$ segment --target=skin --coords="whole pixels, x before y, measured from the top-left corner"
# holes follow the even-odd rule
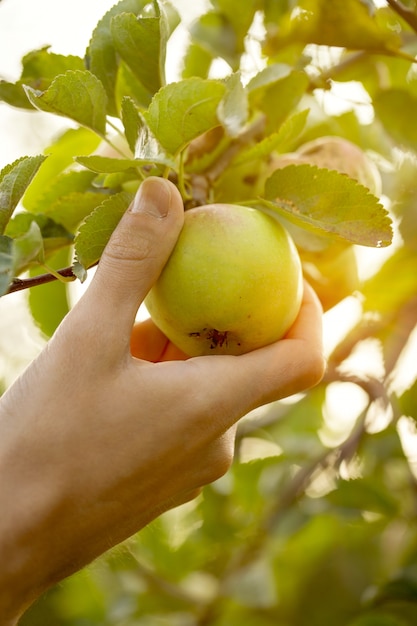
[[[3,626],[13,626],[29,605],[49,587],[79,569],[105,551],[135,533],[166,510],[189,500],[199,494],[201,487],[225,474],[232,460],[236,422],[251,409],[315,385],[323,375],[320,304],[311,289],[306,286],[300,314],[284,340],[241,356],[211,356],[188,359],[149,322],[134,326],[137,309],[159,275],[172,250],[183,223],[183,206],[178,190],[166,180],[147,179],[112,236],[90,286],[42,352],[0,400],[0,613]]]

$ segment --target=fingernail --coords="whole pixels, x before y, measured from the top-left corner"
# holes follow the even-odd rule
[[[158,218],[166,217],[170,208],[171,192],[170,184],[166,179],[155,177],[150,177],[142,183],[134,199],[130,210],[134,213],[140,212],[148,214]]]

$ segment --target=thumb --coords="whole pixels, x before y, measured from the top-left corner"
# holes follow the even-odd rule
[[[184,209],[182,199],[176,187],[166,179],[150,177],[141,184],[132,204],[123,216],[113,233],[103,253],[93,280],[83,299],[87,299],[88,307],[103,331],[103,324],[109,323],[117,333],[130,334],[138,308],[161,272],[176,242],[182,227],[184,218]]]

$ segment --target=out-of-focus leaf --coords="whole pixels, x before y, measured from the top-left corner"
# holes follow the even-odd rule
[[[278,131],[267,136],[262,140],[258,142],[254,145],[240,152],[238,156],[234,161],[234,165],[249,161],[260,159],[266,159],[275,151],[284,152],[290,149],[305,126],[309,110],[303,110],[292,115],[283,123]]]
[[[304,164],[302,165],[291,165],[275,171],[265,184],[265,197],[268,207],[278,211],[291,222],[319,234],[327,235],[353,243],[366,246],[381,247],[389,245],[392,239],[391,221],[386,210],[366,188],[358,184],[352,179],[338,172]]]
[[[363,0],[334,0],[330,3],[326,0],[298,0],[297,5],[297,10],[288,13],[285,19],[281,19],[279,32],[274,32],[268,45],[277,49],[296,42],[300,42],[304,44],[313,43],[321,45],[343,47],[350,49],[355,49],[374,51],[389,51],[398,50],[401,46],[401,39],[396,33],[380,25],[375,16]]]
[[[69,301],[67,284],[58,280],[34,287],[29,290],[29,305],[32,316],[35,322],[45,336],[51,337],[62,320],[69,310]],[[57,252],[52,258],[48,258],[48,264],[56,269],[60,269],[69,265],[70,257],[68,249]],[[30,274],[33,277],[46,271],[41,267],[31,269]]]
[[[374,96],[373,103],[376,114],[382,122],[387,132],[397,142],[401,145],[417,151],[417,129],[414,120],[413,112],[417,109],[417,96],[404,89],[387,89]]]
[[[144,117],[151,131],[158,141],[169,153],[174,155],[184,148],[195,138],[219,124],[217,113],[218,106],[225,92],[225,86],[221,81],[213,80],[205,80],[198,78],[190,78],[168,85],[160,90],[154,97]]]
[[[86,190],[91,183],[92,178],[90,173],[82,172],[62,174],[73,162],[74,156],[89,154],[99,146],[100,139],[95,133],[88,129],[82,127],[67,130],[51,145],[46,148],[44,152],[48,157],[42,164],[30,186],[26,191],[22,201],[26,210],[36,213],[47,213],[47,207],[52,200],[70,191]]]
[[[23,157],[11,164],[4,167],[0,172],[0,234],[4,233],[7,224],[15,209],[33,178],[46,157],[40,155],[33,157]]]
[[[220,102],[217,111],[219,120],[222,124],[227,134],[231,137],[237,137],[244,128],[247,123],[249,114],[248,97],[246,89],[243,86],[238,72],[230,76],[226,81],[226,91],[224,96]]]
[[[27,231],[19,236],[13,239],[13,268],[15,273],[17,274],[29,265],[29,263],[38,257],[42,253],[43,257],[43,237],[39,226],[35,220],[31,221]]]
[[[213,58],[209,51],[206,50],[196,42],[191,42],[188,46],[183,59],[182,79],[183,78],[199,77],[205,79],[208,77],[210,68]],[[1,89],[1,82],[0,87]]]
[[[13,270],[14,266],[13,259],[13,240],[6,236],[0,234],[0,296],[5,294],[13,277]]]
[[[125,192],[121,192],[111,196],[100,204],[84,222],[80,228],[75,240],[75,248],[77,259],[83,268],[87,269],[93,265],[99,260],[104,249],[113,231],[130,204],[133,198],[132,194]]]
[[[106,127],[106,116],[107,96],[101,81],[89,71],[69,70],[56,77],[45,91],[41,91],[28,86],[24,87],[31,103],[40,110],[66,117],[94,131],[104,138]]]
[[[400,408],[403,414],[413,418],[413,419],[417,420],[417,379],[401,396],[398,400]]]
[[[392,517],[396,515],[398,511],[398,504],[395,500],[390,492],[377,482],[363,479],[339,480],[337,484],[337,488],[329,493],[326,498],[333,506],[360,511],[369,511]]]
[[[383,314],[391,313],[397,310],[410,298],[416,294],[417,290],[417,258],[414,248],[401,247],[385,262],[378,272],[363,284],[361,291],[364,296],[364,307],[365,311],[377,311]]]
[[[197,44],[213,58],[221,57],[229,64],[233,71],[237,71],[239,63],[240,55],[237,51],[238,45],[237,37],[232,26],[226,17],[214,11],[210,11],[205,13],[197,20],[190,25],[189,31],[193,42]]]
[[[45,215],[35,215],[27,213],[17,213],[8,224],[5,235],[15,239],[23,236],[30,231],[34,222],[38,227],[43,240],[43,246],[45,253],[59,249],[68,246],[72,243],[73,237],[62,225],[57,223],[52,219]]]

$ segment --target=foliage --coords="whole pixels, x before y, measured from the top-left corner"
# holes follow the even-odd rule
[[[0,81],[0,99],[14,107],[40,110],[69,119],[69,128],[41,155],[25,156],[0,171],[0,295],[29,286],[28,307],[46,335],[50,336],[69,307],[67,280],[82,279],[99,258],[111,233],[143,179],[150,175],[167,176],[179,186],[186,209],[205,202],[228,201],[272,211],[292,232],[309,276],[319,278],[330,295],[341,285],[332,281],[332,260],[354,246],[388,249],[378,269],[337,296],[336,302],[355,301],[361,313],[329,354],[328,371],[322,384],[307,394],[266,407],[244,418],[238,432],[235,464],[225,477],[205,489],[199,500],[167,513],[131,539],[46,594],[24,617],[22,624],[86,625],[277,626],[413,626],[417,612],[416,470],[409,441],[414,442],[417,396],[416,371],[404,388],[396,374],[417,321],[417,208],[414,191],[417,168],[417,141],[414,120],[417,86],[414,56],[417,52],[417,10],[414,1],[389,0],[387,7],[371,0],[211,0],[210,8],[191,25],[178,81],[166,83],[165,66],[170,37],[181,22],[174,1],[121,0],[97,24],[84,57],[64,56],[43,48],[25,55],[18,82]],[[273,158],[294,152],[307,141],[324,136],[347,137],[381,168],[383,195],[377,199],[364,185],[341,172],[300,162],[276,169]],[[363,90],[369,96],[369,119],[363,120],[353,105],[338,114],[328,109],[326,98],[345,85]],[[347,395],[348,422],[341,424],[342,399],[336,413],[329,400],[334,390]],[[377,357],[367,369],[360,359],[372,346]],[[219,58],[228,69],[225,76],[216,74]],[[40,286],[52,275],[63,281]],[[357,411],[352,400],[359,395],[361,406]],[[249,65],[256,49],[256,71]]]

